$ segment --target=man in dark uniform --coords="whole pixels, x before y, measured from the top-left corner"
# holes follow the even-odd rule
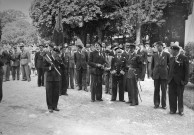
[[[39,46],[39,53],[38,51],[35,55],[34,61],[36,70],[37,70],[38,78],[38,87],[43,86],[44,86],[44,75],[43,60],[43,46],[41,43]]]
[[[104,66],[106,62],[103,54],[101,51],[101,44],[97,42],[96,44],[95,42],[95,48],[96,50],[90,53],[90,56],[88,64],[89,64],[91,68],[90,67],[91,75],[91,102],[92,102],[96,101],[94,100],[103,101],[102,98],[102,77],[104,70]]]
[[[78,49],[76,53],[74,53],[74,59],[76,66],[77,78],[78,84],[78,88],[79,86],[78,90],[82,90],[82,86],[84,87],[84,91],[88,91],[87,89],[86,78],[87,68],[88,56],[86,52],[84,51],[82,51],[82,47],[83,49],[82,45],[79,45],[78,43],[77,47]]]
[[[154,108],[158,108],[160,104],[160,86],[161,88],[162,93],[161,104],[163,109],[166,109],[166,99],[167,81],[168,72],[169,60],[170,56],[169,53],[164,52],[163,49],[163,43],[160,41],[156,43],[156,48],[157,46],[158,53],[155,53],[152,58],[151,66],[152,74],[152,78],[154,81]]]
[[[143,81],[144,81],[146,72],[147,57],[147,51],[144,46],[142,42],[141,44],[140,42],[139,47],[140,48],[137,52],[137,53],[140,57],[142,62],[141,67],[141,73],[140,80]]]
[[[131,42],[130,47],[130,54],[131,54],[128,60],[128,65],[127,65],[128,70],[127,77],[127,85],[128,95],[129,101],[126,103],[130,103],[131,106],[134,106],[139,104],[138,101],[138,94],[139,90],[138,89],[137,82],[141,75],[141,69],[142,69],[141,67],[142,63],[141,56],[140,56],[135,52],[135,48],[136,48],[135,44],[132,44]]]
[[[183,112],[183,94],[185,85],[188,83],[189,75],[189,63],[188,58],[184,55],[180,53],[180,49],[178,45],[172,45],[171,48],[172,57],[170,59],[170,65],[168,77],[169,91],[169,100],[170,110],[170,114],[175,114],[177,110],[177,99],[178,101],[178,107],[179,115],[181,115],[181,117],[184,113]]]
[[[111,101],[116,101],[117,93],[117,85],[119,85],[119,101],[124,102],[124,93],[123,82],[126,66],[126,58],[124,57],[122,57],[122,49],[118,47],[116,49],[115,47],[116,54],[112,59],[111,63],[111,67],[112,81],[112,96]]]
[[[14,81],[16,78],[16,74],[17,76],[17,80],[21,79],[20,78],[20,54],[21,56],[20,52],[17,51],[17,46],[14,46],[14,51],[12,55],[11,56],[11,60],[13,61],[12,68],[12,77]]]
[[[61,62],[60,64],[59,61],[59,56],[58,56],[60,52],[58,48],[54,48],[52,52],[50,53],[45,54],[44,61],[44,67],[46,74],[46,99],[48,108],[50,113],[54,112],[53,111],[53,110],[58,111],[60,110],[57,108],[59,96],[59,91],[60,83],[59,85],[60,79],[60,75],[57,71],[57,70],[60,71]],[[55,68],[56,66],[56,70]]]
[[[63,65],[61,69],[61,74],[60,89],[60,95],[66,95],[67,97],[68,93],[67,95],[67,91],[69,84],[69,76],[68,78],[69,74],[69,54],[67,52],[67,47],[69,46],[65,46],[63,47],[62,48],[61,60],[63,61],[61,61]]]

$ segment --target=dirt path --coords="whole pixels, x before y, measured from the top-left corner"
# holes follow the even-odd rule
[[[3,85],[3,89],[4,95],[2,103],[0,105],[0,135],[72,135],[194,135],[194,111],[185,107],[185,115],[181,117],[178,114],[174,115],[169,115],[169,108],[166,110],[153,108],[153,84],[152,80],[145,80],[145,82],[140,82],[144,91],[140,93],[143,101],[139,106],[131,107],[128,104],[120,102],[110,102],[110,95],[103,94],[104,102],[90,102],[90,92],[79,91],[70,89],[68,91],[69,96],[60,96],[59,105],[60,112],[55,112],[52,114],[48,113],[46,105],[45,92],[45,87],[37,87],[36,82],[36,77],[33,77],[31,82],[13,81],[5,82]],[[127,93],[125,93],[125,100],[127,100]],[[167,103],[168,105],[168,98]]]

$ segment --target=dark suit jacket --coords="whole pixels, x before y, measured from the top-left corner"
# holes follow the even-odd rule
[[[34,61],[36,69],[37,68],[43,68],[43,52],[37,52],[35,55]],[[42,54],[41,55],[41,53],[42,53]]]
[[[162,56],[158,56],[160,55],[157,53],[154,54],[152,58],[151,66],[152,72],[152,78],[155,79],[159,79],[159,78],[163,79],[167,79],[168,75],[168,71],[169,65],[170,54],[163,51]]]
[[[0,54],[0,77],[3,77],[4,72],[3,67],[4,63],[2,54],[1,56]]]
[[[173,78],[174,80],[175,81],[177,85],[186,85],[188,83],[189,75],[189,61],[187,57],[181,54],[178,57],[178,58],[175,62],[174,57],[171,57],[170,60],[170,67],[168,77],[168,83],[170,83]]]
[[[111,65],[111,71],[114,70],[116,70],[117,73],[112,76],[116,76],[114,75],[119,76],[123,75],[121,74],[120,73],[121,70],[125,71],[126,69],[126,58],[122,56],[121,57],[120,59],[116,56],[112,58]]]
[[[9,51],[6,50],[2,52],[2,56],[4,64],[10,64],[11,56],[9,52]]]
[[[82,51],[81,54],[79,52],[75,52],[74,55],[74,60],[76,65],[76,69],[79,70],[82,68],[85,69],[87,69],[88,56],[86,52],[84,51]]]
[[[63,66],[62,67],[63,73],[67,74],[68,72],[69,74],[69,66],[70,58],[68,53],[65,53],[65,56],[64,54],[64,52],[61,57],[62,58]]]
[[[47,72],[46,81],[50,81],[48,82],[52,81],[57,82],[55,81],[60,81],[61,76],[57,73],[57,72],[53,67],[50,71],[49,68],[51,66],[51,62],[50,64],[46,59],[44,59],[43,64],[44,70]],[[53,63],[60,72],[60,70],[61,66],[59,62],[58,61],[53,59],[49,53],[48,55],[51,59]]]
[[[102,65],[106,64],[106,61],[104,56],[101,52],[101,55],[99,55],[99,52],[95,50],[96,51],[94,51],[90,53],[89,62],[88,63],[91,68],[90,70],[91,74],[100,75],[104,74],[103,73],[103,69],[102,69],[98,67],[97,68],[97,64],[101,64]]]
[[[13,62],[12,66],[20,66],[20,53],[19,52],[15,52],[17,53],[13,53],[11,56],[11,59]]]

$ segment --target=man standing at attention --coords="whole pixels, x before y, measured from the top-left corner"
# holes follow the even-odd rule
[[[39,48],[40,51],[35,54],[35,60],[34,58],[35,67],[37,71],[38,75],[38,87],[43,86],[44,86],[44,76],[43,61],[43,45],[41,44],[40,43]]]
[[[178,111],[181,116],[184,114],[183,111],[183,94],[185,85],[188,83],[189,75],[189,63],[188,58],[184,55],[180,53],[180,47],[177,45],[172,45],[171,48],[171,52],[172,56],[170,59],[170,65],[168,77],[169,91],[169,100],[170,110],[170,114],[175,114],[177,110],[177,99],[178,101]]]
[[[161,100],[161,104],[163,109],[166,109],[166,99],[167,81],[168,73],[169,59],[170,57],[169,53],[164,52],[163,49],[163,43],[160,41],[156,43],[156,45],[158,52],[153,55],[151,67],[152,71],[152,78],[154,81],[154,108],[158,108],[160,104],[160,88],[161,86],[162,95]]]

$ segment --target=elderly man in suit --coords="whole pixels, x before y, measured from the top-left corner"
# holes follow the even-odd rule
[[[78,44],[77,47],[78,51],[77,49],[77,52],[74,53],[74,59],[76,67],[77,76],[78,90],[82,90],[82,86],[84,87],[84,91],[88,91],[87,89],[86,78],[87,68],[88,56],[86,52],[84,51],[82,51],[83,46],[80,44]]]
[[[103,54],[101,50],[101,44],[97,42],[96,44],[95,42],[95,51],[91,52],[90,55],[89,61],[88,64],[90,65],[91,69],[91,102],[94,102],[95,100],[99,101],[103,101],[102,96],[102,77],[104,70],[104,66],[106,62]]]
[[[184,113],[183,112],[183,94],[185,85],[188,83],[189,75],[189,62],[188,58],[184,55],[180,53],[180,48],[179,46],[174,44],[174,45],[171,46],[171,52],[172,56],[170,59],[170,65],[168,77],[169,91],[169,100],[170,110],[170,114],[175,114],[177,110],[177,100],[178,102],[178,107],[179,115],[181,115],[181,117]]]
[[[169,60],[170,56],[169,53],[164,52],[163,49],[163,43],[160,41],[156,43],[156,48],[157,46],[158,53],[154,54],[152,58],[151,68],[152,70],[152,77],[154,81],[154,108],[158,108],[160,104],[160,88],[162,92],[161,103],[163,109],[166,109],[166,98],[167,82],[168,72],[169,64]]]
[[[14,81],[16,78],[16,74],[17,76],[17,80],[21,79],[20,78],[20,59],[21,55],[19,51],[18,53],[17,46],[14,46],[14,51],[12,55],[11,56],[11,60],[13,61],[12,68],[12,77]]]

